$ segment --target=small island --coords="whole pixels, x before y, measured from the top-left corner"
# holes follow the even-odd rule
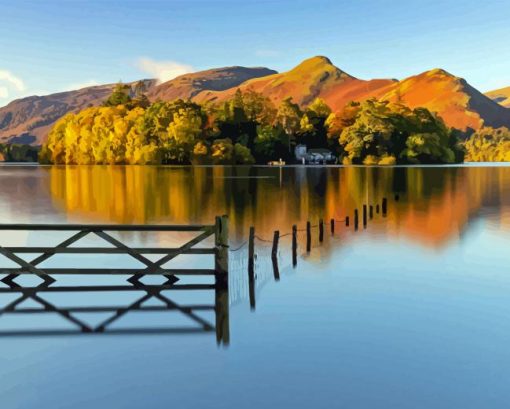
[[[460,133],[446,126],[442,119],[425,108],[411,109],[401,104],[371,99],[361,102],[351,102],[338,112],[333,112],[322,99],[317,98],[303,110],[289,98],[284,99],[277,108],[268,97],[251,90],[244,92],[237,90],[232,98],[220,104],[200,104],[180,99],[170,102],[157,101],[151,104],[140,86],[139,91],[132,99],[129,94],[129,87],[119,83],[101,107],[91,107],[76,113],[67,114],[55,124],[40,152],[39,159],[42,163],[59,164],[185,164],[201,165],[266,164],[273,161],[291,163],[300,160],[296,147],[303,149],[329,150],[340,164],[383,165],[433,163],[458,163],[464,160],[464,149],[461,144]]]

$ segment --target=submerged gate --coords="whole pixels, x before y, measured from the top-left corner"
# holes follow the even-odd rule
[[[0,331],[0,336],[13,335],[51,335],[108,333],[115,334],[146,333],[165,333],[216,332],[217,342],[221,344],[229,344],[228,259],[228,216],[216,217],[215,225],[143,225],[39,224],[0,224],[0,234],[16,231],[33,232],[51,232],[62,231],[73,233],[70,237],[52,247],[0,246],[0,255],[14,263],[15,267],[0,267],[0,274],[5,276],[0,280],[7,287],[0,287],[0,294],[17,294],[17,298],[0,309],[0,316],[7,314],[32,314],[55,313],[74,325],[75,330],[18,330]],[[129,305],[60,307],[44,298],[44,293],[78,293],[82,292],[136,292],[144,294]],[[131,311],[144,312],[166,311],[177,310],[196,324],[193,328],[134,328],[110,329],[111,325]],[[86,255],[92,257],[101,254],[126,254],[143,264],[144,268],[110,268],[98,267],[90,268],[77,265],[55,268],[42,268],[41,264],[57,254]],[[132,247],[113,236],[115,232],[186,232],[197,233],[194,238],[175,248],[153,247]],[[58,275],[75,276],[125,276],[127,284],[117,285],[58,285]],[[193,291],[215,290],[215,305],[192,304],[181,305],[162,292],[173,291]],[[214,269],[165,268],[166,264],[180,255],[214,255]],[[71,246],[88,235],[94,235],[112,247],[85,247]],[[112,313],[97,325],[91,325],[78,318],[75,313]],[[214,276],[214,283],[179,283],[184,276]],[[41,281],[38,285],[26,286],[15,281],[22,275],[38,276]],[[141,278],[156,275],[164,277],[165,281],[161,284],[153,285],[142,283]],[[199,316],[197,311],[215,311],[215,324]],[[194,247],[213,236],[215,245],[207,247]],[[20,307],[22,303],[29,299],[36,302],[40,307]],[[143,306],[149,299],[158,299],[163,306]],[[151,261],[147,255],[162,255],[157,261]],[[29,261],[22,257],[23,254],[38,255]]]

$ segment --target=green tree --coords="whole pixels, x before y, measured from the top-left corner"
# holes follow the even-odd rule
[[[119,81],[115,86],[110,96],[104,101],[103,106],[111,107],[121,105],[125,105],[131,102],[130,91],[130,86]]]
[[[298,142],[304,144],[309,148],[325,148],[335,144],[330,142],[328,139],[328,129],[326,125],[326,121],[331,113],[330,107],[320,98],[316,98],[305,111],[300,122],[300,130],[297,139]]]
[[[234,145],[234,164],[251,164],[255,163],[255,160],[250,150],[245,146],[241,144],[238,143]]]
[[[249,88],[243,95],[242,93],[243,108],[246,116],[249,121],[255,122],[259,125],[271,125],[275,122],[276,116],[276,108],[269,98]]]
[[[455,159],[455,156],[452,150],[441,141],[441,136],[437,133],[421,133],[411,135],[407,138],[406,143],[407,148],[400,154],[400,158],[405,158],[407,162],[419,164],[420,163],[453,163]]]
[[[298,105],[292,102],[292,98],[288,97],[282,101],[278,109],[276,119],[278,124],[280,124],[288,136],[288,151],[291,152],[291,146],[295,139],[295,134],[299,131],[301,124],[301,118],[303,114]]]
[[[273,160],[277,160],[281,158],[285,160],[289,160],[289,155],[288,148],[289,138],[281,126],[260,125],[257,129],[257,137],[255,141],[254,151],[255,157],[258,163],[266,163]]]
[[[135,84],[134,91],[134,96],[131,102],[131,107],[141,107],[145,109],[149,107],[150,106],[150,102],[146,94],[147,87],[145,81],[141,80]]]
[[[350,125],[342,128],[338,142],[345,153],[344,162],[351,163],[386,163],[396,161],[400,163],[450,163],[462,160],[462,150],[458,144],[457,138],[441,119],[424,108],[419,108],[412,110],[402,105],[372,99],[359,104],[354,120],[350,120]]]

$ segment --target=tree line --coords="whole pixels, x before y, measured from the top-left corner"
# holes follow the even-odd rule
[[[56,122],[40,152],[39,159],[41,163],[66,164],[241,164],[266,163],[273,160],[294,161],[294,146],[304,144],[309,148],[325,148],[330,150],[345,164],[455,163],[463,161],[464,151],[457,132],[447,127],[441,118],[424,108],[411,109],[401,104],[373,99],[362,102],[353,102],[335,112],[319,97],[303,110],[289,98],[285,99],[277,106],[267,97],[252,90],[238,91],[228,100],[221,103],[199,104],[184,100],[148,102],[141,82],[132,96],[128,86],[119,83],[102,106],[87,108],[77,113],[69,113]]]
[[[0,146],[0,161],[9,162],[37,162],[38,160],[39,147],[32,146],[23,144],[10,144],[2,143]]]

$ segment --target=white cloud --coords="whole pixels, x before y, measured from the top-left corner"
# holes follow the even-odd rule
[[[0,99],[4,99],[8,98],[9,94],[7,87],[3,86],[0,86]]]
[[[26,87],[22,79],[16,76],[9,71],[7,70],[1,70],[0,68],[0,82],[6,83],[9,85],[13,87],[18,91],[23,91],[27,88]]]
[[[153,78],[157,78],[159,81],[164,82],[172,79],[176,77],[194,71],[193,67],[189,65],[183,64],[173,61],[157,61],[147,58],[140,58],[137,62],[138,69],[148,74]]]

